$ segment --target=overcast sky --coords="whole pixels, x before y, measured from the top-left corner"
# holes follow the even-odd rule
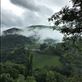
[[[69,6],[71,5],[71,1],[70,3],[69,0],[0,0],[1,2],[1,12],[0,10],[1,18],[1,31],[5,30],[12,27],[12,26],[21,27],[21,28],[26,27],[32,25],[52,25],[48,22],[48,18],[54,14],[54,13],[59,11],[60,9],[66,5],[70,5]],[[43,30],[44,29],[36,31],[38,32],[37,34],[41,35],[42,38],[50,38],[50,37],[52,38],[61,40],[63,36],[59,32],[51,30],[52,29],[45,29]],[[24,34],[28,35],[27,32],[27,31],[22,34]]]
[[[71,3],[69,3],[69,0],[1,0],[1,13],[2,21],[1,19],[2,26],[26,26],[36,24],[42,24],[47,25],[49,24],[47,20],[53,13],[59,11],[60,9],[66,5],[71,5]]]

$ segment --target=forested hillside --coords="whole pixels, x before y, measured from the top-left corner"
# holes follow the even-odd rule
[[[2,69],[2,71],[0,73],[1,74],[1,78],[0,80],[3,82],[5,82],[5,79],[8,82],[21,82],[22,79],[22,82],[28,82],[28,80],[32,80],[29,82],[50,82],[48,81],[57,82],[71,82],[72,79],[75,82],[75,81],[78,82],[77,81],[81,82],[82,80],[82,47],[82,41],[81,37],[77,42],[76,40],[74,45],[73,42],[73,41],[70,37],[69,41],[68,39],[65,40],[61,43],[55,43],[54,45],[54,39],[53,42],[51,41],[51,44],[53,43],[53,45],[51,45],[46,42],[45,44],[45,42],[41,44],[35,44],[30,41],[33,39],[27,38],[26,38],[20,35],[6,35],[8,36],[4,36],[4,40],[2,37],[4,47],[1,52],[1,61],[0,65]],[[8,42],[12,49],[9,48],[7,43],[7,47],[6,48],[5,42],[7,39],[11,41],[10,43]],[[19,43],[20,47],[16,45],[15,47],[16,42],[15,41],[20,41]],[[17,38],[13,40],[12,40],[11,36],[12,37],[13,36],[13,38]],[[19,40],[19,36],[23,39]],[[23,43],[21,44],[20,42],[22,41],[20,40],[25,40],[21,42]],[[15,45],[13,46],[12,47],[12,42]],[[32,45],[39,46],[37,47],[32,46]],[[28,49],[28,43],[30,47]],[[5,50],[6,49],[8,50]]]
[[[63,39],[60,43],[56,40],[49,38],[45,39],[44,41],[40,43],[39,38],[36,38],[36,36],[31,36],[27,37],[19,33],[19,32],[23,30],[19,29],[14,28],[9,30],[4,31],[4,34],[0,36],[0,58],[0,69],[1,67],[0,76],[0,82],[82,82],[82,0],[71,0],[73,5],[72,6],[71,8],[66,6],[58,12],[52,15],[48,20],[53,22],[55,26],[51,27],[53,30],[57,30],[60,32],[64,35]],[[33,28],[30,30],[37,28],[49,28],[48,26],[40,25],[32,25],[34,26],[29,26],[29,28]]]

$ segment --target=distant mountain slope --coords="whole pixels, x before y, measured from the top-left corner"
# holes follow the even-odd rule
[[[11,28],[9,29],[8,29],[4,31],[3,32],[4,35],[14,34],[18,34],[20,32],[24,30],[17,28]]]
[[[0,36],[1,49],[10,49],[18,47],[21,47],[25,45],[29,45],[33,43],[34,41],[33,37],[26,37],[21,35],[13,34],[15,35],[10,35]]]

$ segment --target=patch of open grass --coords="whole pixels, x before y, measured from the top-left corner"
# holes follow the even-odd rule
[[[34,66],[35,68],[40,67],[41,68],[45,66],[61,66],[62,65],[60,61],[59,62],[59,57],[58,56],[48,55],[40,55],[36,54],[35,56],[34,54],[34,59],[33,63],[34,61]]]

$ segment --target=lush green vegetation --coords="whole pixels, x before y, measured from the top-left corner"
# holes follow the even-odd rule
[[[53,66],[61,66],[61,62],[59,61],[59,57],[55,56],[44,55],[40,55],[36,54],[38,55],[34,55],[34,67],[38,67],[41,68],[45,66],[50,66],[48,67]]]
[[[2,50],[1,55],[1,60],[2,62],[0,64],[1,69],[0,74],[1,75],[0,80],[2,82],[78,82],[82,82],[82,39],[75,41],[77,43],[75,44],[72,43],[72,39],[69,40],[66,40],[62,43],[56,43],[55,45],[45,44],[47,46],[43,46],[44,43],[39,45],[38,49],[32,50],[34,49],[26,49],[26,45],[25,47],[18,48],[17,46],[15,49],[7,51],[9,52],[4,52],[4,50]]]
[[[55,23],[55,25],[60,25],[62,22],[64,26],[63,26],[60,28],[57,29],[61,31],[65,35],[62,42],[60,43],[54,42],[54,40],[47,39],[44,43],[41,44],[36,42],[38,41],[36,40],[32,37],[28,38],[20,35],[15,34],[13,35],[8,35],[2,36],[0,37],[1,41],[0,57],[0,69],[1,67],[0,76],[0,82],[82,82],[82,1],[80,0],[72,0],[73,4],[73,8],[71,8],[65,7],[64,9],[52,16],[49,20],[56,20]],[[78,6],[79,8],[79,9],[77,8]],[[74,27],[75,25],[75,29]]]

